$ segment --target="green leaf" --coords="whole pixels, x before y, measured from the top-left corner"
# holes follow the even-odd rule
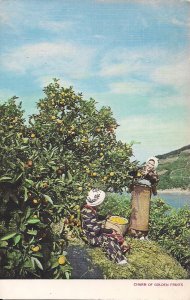
[[[30,206],[27,210],[25,219],[28,219],[31,214],[31,211]]]
[[[21,146],[20,149],[23,150],[28,148],[28,146]]]
[[[20,235],[16,235],[14,238],[14,245],[17,245],[21,239],[21,235],[19,234]]]
[[[69,279],[70,277],[70,273],[69,272],[65,272],[66,279]]]
[[[28,143],[29,139],[30,138],[23,138],[23,143],[26,144]]]
[[[26,179],[25,180],[25,181],[27,185],[28,187],[29,185],[29,187],[34,185],[34,182],[32,180]]]
[[[50,197],[47,195],[43,194],[44,198],[53,205],[53,201],[52,201],[51,197]]]
[[[10,239],[14,237],[17,233],[18,232],[12,232],[14,233],[10,233],[1,238],[2,241],[5,241]]]
[[[61,273],[60,270],[55,277],[54,278],[54,279],[58,279],[60,277]]]
[[[29,230],[26,232],[30,235],[35,235],[33,236],[37,235],[37,230]]]
[[[72,176],[70,172],[68,170],[67,174],[69,182],[73,181],[72,180]]]
[[[43,255],[43,254],[39,252],[35,253],[33,253],[33,256],[36,257],[41,257],[42,259]]]
[[[26,230],[26,226],[23,224],[21,224],[20,229],[20,231],[24,232]]]
[[[34,257],[31,257],[31,261],[33,269],[35,269]]]
[[[0,241],[0,247],[4,247],[8,246],[8,243],[5,241]]]
[[[40,220],[36,218],[32,218],[28,220],[27,219],[27,224],[35,224],[40,222]]]
[[[21,173],[15,178],[14,182],[17,182],[23,175],[23,173]]]
[[[58,265],[59,267],[59,262],[57,261],[53,263],[51,267],[51,269],[56,268]]]
[[[25,186],[24,188],[24,202],[26,202],[28,198],[28,190]]]
[[[8,266],[3,267],[8,270],[12,269],[12,266],[8,265]]]
[[[34,261],[36,265],[39,269],[43,270],[43,267],[41,263],[36,257],[32,257],[32,258]]]
[[[7,176],[4,176],[0,178],[0,182],[8,182],[12,181],[12,178]]]
[[[26,260],[23,265],[25,268],[33,268],[33,265],[31,261],[27,260]]]

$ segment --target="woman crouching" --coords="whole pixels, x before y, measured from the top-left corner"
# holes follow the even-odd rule
[[[106,253],[109,259],[121,265],[128,263],[124,254],[126,251],[126,247],[122,245],[124,240],[118,238],[118,236],[112,229],[108,229],[104,228],[105,218],[100,218],[97,213],[97,208],[105,200],[105,194],[102,190],[94,189],[90,191],[86,200],[86,204],[82,207],[81,212],[81,216],[83,232],[86,237],[88,242],[90,245],[102,247]]]

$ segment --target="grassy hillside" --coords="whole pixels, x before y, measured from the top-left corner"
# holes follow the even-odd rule
[[[170,256],[155,242],[151,241],[149,242],[132,239],[127,239],[127,241],[131,247],[131,252],[127,256],[128,261],[129,265],[119,266],[109,260],[100,248],[90,248],[89,253],[91,257],[94,264],[99,266],[103,272],[105,278],[108,279],[184,279],[188,278],[187,271],[183,269],[180,265],[174,258]]]
[[[156,155],[159,159],[158,173],[160,177],[160,181],[158,187],[158,189],[164,189],[179,188],[186,189],[190,188],[190,145],[188,145],[184,147],[174,151],[161,155]]]

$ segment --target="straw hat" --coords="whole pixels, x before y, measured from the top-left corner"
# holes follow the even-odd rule
[[[158,166],[158,159],[157,158],[153,156],[154,157],[149,157],[146,162],[147,163],[151,160],[153,160],[155,163],[154,168],[155,170]]]
[[[101,190],[97,189],[92,189],[88,194],[86,201],[87,204],[91,206],[95,206],[99,205],[104,201],[105,197],[105,192]]]

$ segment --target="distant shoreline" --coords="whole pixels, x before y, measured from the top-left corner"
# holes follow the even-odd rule
[[[164,194],[162,193],[167,194],[175,194],[173,193],[185,194],[189,195],[190,193],[190,189],[185,190],[178,188],[174,188],[172,189],[158,190],[157,191],[158,194]]]

